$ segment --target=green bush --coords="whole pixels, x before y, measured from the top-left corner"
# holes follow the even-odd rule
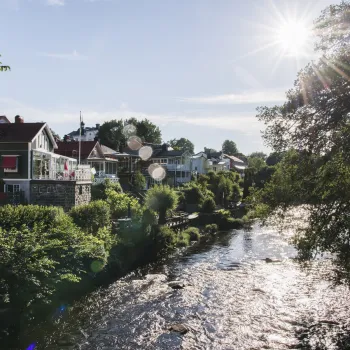
[[[139,171],[138,170],[135,174],[134,178],[133,183],[134,186],[136,191],[140,191],[145,189],[146,185],[146,180],[142,173]]]
[[[190,241],[199,241],[200,239],[200,233],[198,228],[194,227],[190,227],[183,231],[185,233],[183,234],[188,234],[190,238]]]
[[[10,205],[0,206],[0,222],[1,228],[5,230],[13,228],[21,229],[23,225],[29,228],[33,228],[36,224],[40,223],[42,227],[47,228],[55,227],[71,223],[71,218],[64,212],[62,208],[58,207],[53,207],[34,205],[22,205],[14,206]]]
[[[176,246],[178,242],[177,233],[170,228],[166,226],[156,226],[154,227],[155,231],[155,235],[156,243],[159,248],[159,250],[163,250],[174,249]]]
[[[183,231],[178,235],[177,242],[177,246],[181,247],[185,247],[190,245],[191,239],[190,234],[184,231]]]
[[[206,213],[211,213],[215,211],[216,207],[216,206],[215,202],[213,198],[209,197],[210,198],[206,198],[200,208],[201,212]]]
[[[167,212],[176,208],[178,203],[178,197],[175,190],[170,187],[171,186],[165,185],[157,185],[147,191],[145,202],[145,206],[149,209],[154,211],[158,213],[159,217],[158,224],[166,224],[166,218]]]
[[[111,219],[110,208],[107,202],[100,200],[96,201],[93,201],[87,204],[82,205],[72,208],[69,214],[73,219],[74,223],[85,231],[92,234],[96,234],[99,229],[106,228],[110,228],[111,224]]]
[[[217,224],[216,224],[209,224],[205,226],[204,232],[208,234],[214,234],[219,231],[218,226]]]
[[[123,192],[123,191],[119,182],[113,182],[109,180],[108,178],[104,180],[104,182],[97,184],[93,184],[91,188],[91,197],[92,201],[101,200],[106,200],[107,198],[106,190],[108,189],[119,193]]]
[[[60,220],[57,220],[57,212],[44,207],[29,206],[26,210],[22,208],[10,210],[10,208],[1,208],[3,214],[5,209],[9,215],[8,222],[15,218],[13,228],[8,223],[0,229],[0,309],[9,307],[20,312],[26,312],[32,305],[44,302],[49,302],[51,296],[61,285],[65,285],[70,282],[78,282],[85,274],[97,272],[96,265],[98,265],[98,270],[102,269],[106,263],[108,256],[103,241],[92,235],[85,233],[76,226],[68,215],[58,211]],[[30,222],[35,217],[45,219],[30,225],[25,224],[19,226],[18,219],[19,213]],[[54,212],[53,223],[49,224],[44,220]]]
[[[130,204],[131,214],[133,218],[141,218],[142,214],[142,208],[137,199],[125,193],[119,193],[110,189],[106,189],[107,200],[106,200],[110,207],[111,213],[112,218],[116,219],[128,216],[128,208]]]

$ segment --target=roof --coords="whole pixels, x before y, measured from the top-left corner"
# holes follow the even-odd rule
[[[65,156],[74,158],[78,157],[79,147],[79,142],[77,141],[73,141],[69,142],[57,142],[58,148],[59,149],[55,149],[55,153]],[[98,141],[81,141],[81,158],[85,159],[86,157],[87,159],[95,147],[98,143]]]
[[[27,143],[31,142],[35,137],[46,125],[46,123],[0,123],[0,143],[15,143],[22,142]]]
[[[182,156],[184,153],[184,151],[172,150],[158,150],[158,149],[153,151],[152,158],[172,157]]]
[[[230,155],[224,154],[224,156],[236,162],[242,163],[245,164],[243,163],[245,162],[240,159],[234,156]]]
[[[0,123],[11,123],[5,115],[1,116],[0,117]]]
[[[103,154],[107,155],[106,154],[112,155],[110,154],[116,155],[114,154],[120,153],[116,151],[111,148],[104,145],[101,145],[101,147]]]

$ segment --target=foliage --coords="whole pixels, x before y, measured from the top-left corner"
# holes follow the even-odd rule
[[[185,230],[184,231],[185,236],[186,234],[189,235],[190,239],[190,241],[199,241],[200,239],[200,233],[198,228],[194,227],[190,227]]]
[[[215,211],[216,207],[216,205],[214,199],[210,197],[207,197],[203,202],[200,208],[200,211],[204,213],[211,213]]]
[[[123,191],[119,182],[113,182],[109,180],[111,179],[105,179],[103,183],[93,184],[91,188],[91,198],[93,201],[98,200],[107,200],[106,189],[109,189],[118,192],[123,192]]]
[[[262,168],[266,166],[265,160],[259,157],[249,157],[248,160],[248,167],[254,171],[254,173],[256,173],[262,169]]]
[[[272,152],[266,159],[266,164],[269,166],[273,166],[279,163],[283,158],[285,154],[285,152]]]
[[[111,219],[110,208],[106,201],[99,200],[97,201],[93,201],[87,204],[80,205],[72,208],[69,214],[73,219],[73,221],[77,226],[81,227],[84,231],[92,234],[96,234],[100,228],[110,228],[111,223]]]
[[[184,152],[187,151],[191,154],[195,153],[194,152],[194,144],[189,140],[185,138],[182,138],[178,139],[173,139],[168,142],[173,149],[176,150],[180,150]]]
[[[0,71],[5,71],[10,70],[12,69],[8,66],[4,65],[2,65],[2,62],[0,62]],[[1,58],[1,54],[0,56]]]
[[[249,158],[260,158],[264,160],[266,160],[267,156],[264,152],[262,152],[256,151],[258,152],[254,152],[249,155]]]
[[[350,50],[348,38],[350,3],[343,2],[339,5],[333,5],[327,8],[316,22],[319,38],[318,49],[323,51],[324,55],[317,61],[313,62],[300,71],[293,87],[287,94],[287,101],[280,106],[258,108],[258,118],[266,124],[264,136],[267,144],[277,152],[289,151],[282,161],[278,163],[274,174],[263,190],[255,191],[250,198],[256,212],[261,216],[265,217],[272,213],[278,213],[283,220],[286,210],[301,204],[308,204],[308,218],[304,227],[300,227],[295,241],[302,259],[311,259],[316,253],[330,252],[338,268],[339,277],[350,283],[350,255],[349,244],[350,190],[350,118],[350,79]]]
[[[142,216],[142,208],[137,199],[125,193],[120,193],[115,191],[111,189],[107,189],[106,192],[107,197],[106,201],[110,207],[111,213],[112,218],[116,219],[128,216],[129,206],[130,208],[132,217],[138,219]]]
[[[98,136],[102,144],[118,151],[123,151],[123,148],[127,146],[127,140],[130,135],[125,131],[124,126],[131,124],[135,126],[136,130],[136,135],[144,142],[157,143],[161,143],[161,133],[159,127],[158,127],[147,119],[139,120],[135,118],[131,118],[126,120],[111,120],[102,124],[99,129]]]
[[[134,176],[134,180],[133,183],[136,190],[139,191],[144,190],[146,186],[146,180],[142,173],[139,171],[137,171]]]
[[[159,217],[159,224],[165,224],[166,220],[166,216],[167,212],[176,208],[178,203],[178,197],[176,192],[170,186],[166,185],[157,185],[147,191],[145,202],[145,206],[150,209],[158,213]]]
[[[225,154],[232,155],[238,153],[238,150],[235,142],[230,140],[225,140],[222,145],[222,152]]]
[[[210,234],[215,234],[219,229],[217,224],[209,224],[205,226],[204,231],[205,233]]]
[[[217,151],[217,150],[210,148],[204,147],[204,153],[210,154],[211,153],[216,153]]]
[[[84,274],[90,271],[90,266],[93,261],[99,261],[102,268],[106,262],[108,255],[105,249],[103,241],[89,234],[82,232],[72,221],[70,217],[59,210],[55,211],[50,208],[32,206],[14,207],[6,206],[1,209],[2,214],[7,213],[7,224],[0,228],[0,308],[9,304],[13,310],[23,312],[38,302],[46,302],[52,293],[56,291],[62,283],[73,282],[78,282]],[[51,214],[53,221],[48,220]],[[22,224],[18,221],[20,217]],[[10,225],[11,221],[15,224]]]

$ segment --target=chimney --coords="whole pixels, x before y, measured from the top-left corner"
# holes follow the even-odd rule
[[[96,129],[99,130],[100,126],[100,124],[96,124]]]
[[[21,116],[17,115],[15,117],[15,123],[18,124],[24,123],[24,120]]]

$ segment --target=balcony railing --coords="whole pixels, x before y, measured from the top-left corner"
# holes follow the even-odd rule
[[[106,173],[102,171],[97,171],[94,177],[94,183],[97,184],[102,183],[107,179],[112,182],[119,182],[119,179],[116,174],[106,174]]]
[[[78,166],[78,168],[73,170],[56,171],[52,170],[49,171],[45,174],[33,174],[33,179],[36,180],[47,180],[70,181],[91,181],[92,179],[91,169],[90,166]]]

